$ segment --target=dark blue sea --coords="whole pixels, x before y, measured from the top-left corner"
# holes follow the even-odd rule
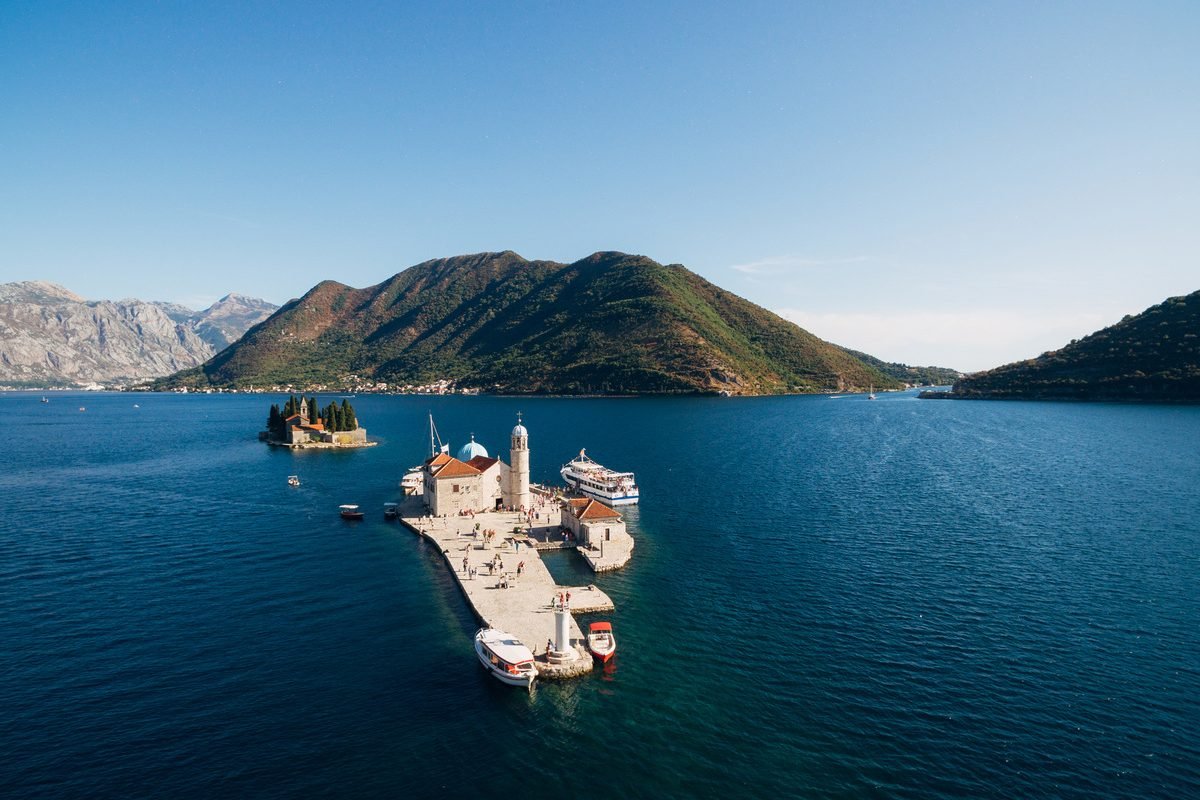
[[[631,797],[1180,798],[1200,796],[1200,408],[1000,402],[929,402],[905,395],[747,399],[540,399],[359,396],[352,401],[378,447],[352,452],[285,452],[256,441],[274,397],[110,394],[1,394],[3,499],[0,509],[0,796],[7,798]],[[427,413],[456,448],[471,435],[503,457],[519,409],[530,432],[533,478],[548,482],[581,446],[607,466],[636,471],[644,501],[628,515],[639,544],[629,568],[594,580],[614,598],[619,652],[614,668],[575,682],[514,691],[483,675],[471,649],[474,621],[435,550],[379,513],[428,448]],[[591,581],[573,553],[548,558],[560,580]],[[343,523],[336,506],[352,501],[369,511],[364,523]]]

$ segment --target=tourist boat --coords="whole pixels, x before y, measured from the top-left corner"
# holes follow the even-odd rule
[[[609,661],[615,653],[616,645],[611,623],[607,622],[595,622],[590,624],[587,639],[588,648],[594,657],[604,662]]]
[[[512,635],[495,628],[481,628],[475,635],[475,650],[482,665],[498,680],[509,685],[531,688],[537,676],[533,653],[523,644]]]
[[[396,519],[399,514],[399,507],[398,503],[392,502],[386,502],[384,505],[384,515],[385,519]]]
[[[423,493],[423,468],[419,466],[409,469],[401,480],[400,485],[406,496],[411,496]]]
[[[300,486],[300,478],[296,475],[290,475],[287,480],[288,484],[291,486],[296,487]]]
[[[348,520],[362,520],[365,514],[360,510],[358,505],[354,504],[344,504],[339,507],[341,518]]]
[[[633,472],[619,472],[606,468],[587,457],[585,450],[581,450],[579,456],[561,468],[560,473],[565,482],[573,489],[613,506],[639,503],[639,491]]]

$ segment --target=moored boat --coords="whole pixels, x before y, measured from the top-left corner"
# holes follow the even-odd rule
[[[339,507],[340,515],[343,519],[350,520],[362,520],[365,514],[360,510],[358,505],[354,504],[344,504]]]
[[[590,496],[612,506],[639,503],[640,494],[633,472],[617,472],[601,465],[586,456],[586,450],[581,450],[577,457],[561,468],[560,473],[567,485],[583,494]]]
[[[607,622],[595,622],[590,624],[587,639],[588,648],[594,657],[604,662],[609,661],[615,653],[616,645],[611,623]]]
[[[533,653],[523,644],[512,635],[495,628],[480,628],[475,637],[475,650],[482,665],[497,679],[509,685],[531,688],[537,676]]]
[[[401,480],[400,485],[406,496],[411,496],[419,494],[423,494],[423,466],[417,466],[409,469]]]
[[[385,519],[396,519],[399,514],[399,508],[398,503],[392,502],[386,502],[384,505],[384,515]]]
[[[301,485],[299,477],[296,475],[290,475],[287,480],[287,481],[290,486],[297,487]]]

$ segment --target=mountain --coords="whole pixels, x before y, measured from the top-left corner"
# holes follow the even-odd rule
[[[358,290],[333,281],[323,281],[298,300],[292,301],[208,363],[160,382],[158,386],[345,386],[357,383],[422,384],[442,379],[485,391],[512,393],[641,393],[728,392],[732,394],[833,391],[868,387],[899,388],[900,383],[778,316],[716,286],[680,265],[661,265],[646,257],[604,251],[570,264],[525,259],[510,251],[431,260],[410,268],[377,285]]]
[[[189,322],[193,330],[218,353],[240,338],[252,326],[266,319],[280,307],[262,300],[231,293],[223,297],[204,311],[197,313],[193,312]]]
[[[963,373],[949,368],[930,366],[913,366],[896,362],[886,362],[862,352],[851,349],[846,349],[849,353],[865,363],[898,380],[911,385],[927,386],[936,385],[949,385],[963,377]]]
[[[256,322],[267,316],[276,307],[231,295],[201,313],[181,306],[130,299],[115,301],[89,301],[55,284],[37,281],[0,284],[0,384],[40,386],[124,382],[151,379],[201,364],[226,345],[242,323],[249,328],[252,310],[261,304]]]
[[[949,396],[958,398],[1107,400],[1161,402],[1200,402],[1200,291],[1185,296],[1174,297],[1135,316],[1127,316],[1118,323],[1039,357],[964,377],[955,384]]]

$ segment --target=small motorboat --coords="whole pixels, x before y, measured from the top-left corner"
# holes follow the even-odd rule
[[[398,503],[392,502],[386,502],[384,505],[384,515],[385,519],[393,520],[397,518],[399,514],[399,507]]]
[[[510,634],[495,628],[480,628],[475,637],[475,650],[481,663],[495,678],[508,685],[525,687],[530,690],[537,676],[533,653],[529,648]]]
[[[346,520],[363,520],[364,514],[356,504],[344,504],[339,507],[341,517]]]
[[[587,639],[588,648],[594,657],[604,662],[609,661],[615,653],[616,646],[611,624],[607,622],[595,622],[590,624]]]
[[[290,475],[287,480],[287,481],[290,486],[297,487],[301,485],[300,478],[296,475]]]

